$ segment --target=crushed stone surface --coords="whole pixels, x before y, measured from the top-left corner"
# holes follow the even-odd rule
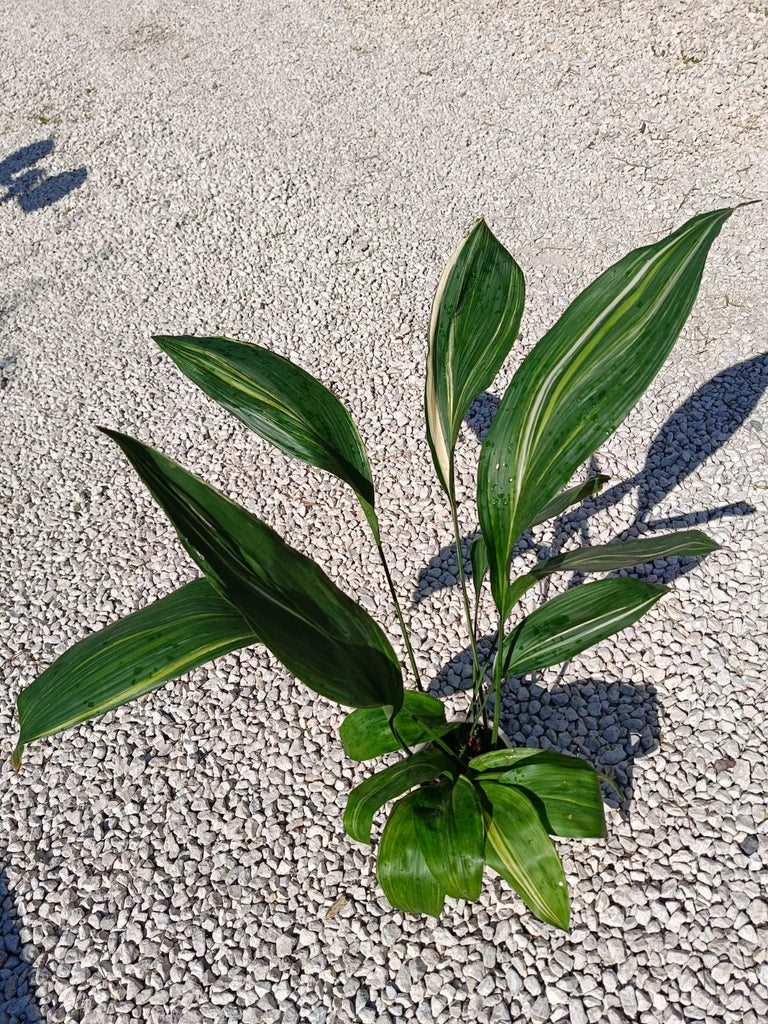
[[[766,856],[766,641],[768,286],[765,203],[737,211],[713,247],[698,301],[678,345],[648,393],[591,464],[613,478],[602,496],[533,534],[520,562],[570,546],[700,524],[723,546],[705,560],[659,562],[636,571],[673,589],[639,624],[557,670],[509,683],[502,716],[511,740],[580,753],[619,781],[630,799],[623,811],[611,804],[608,841],[558,841],[572,892],[572,929],[564,935],[536,922],[491,872],[476,906],[450,900],[439,922],[391,911],[376,883],[372,853],[342,833],[345,796],[367,771],[345,759],[336,733],[343,711],[299,686],[262,647],[231,655],[95,722],[30,747],[19,775],[10,770],[17,692],[74,641],[196,576],[168,524],[98,423],[138,435],[244,502],[373,611],[401,652],[393,611],[353,495],[339,482],[274,452],[197,391],[150,342],[152,333],[223,334],[265,344],[311,370],[346,402],[366,442],[378,486],[385,537],[423,672],[456,712],[463,707],[468,665],[448,511],[431,467],[423,426],[425,330],[432,291],[454,243],[481,214],[524,267],[529,291],[521,338],[491,392],[473,408],[461,438],[458,470],[467,538],[477,529],[472,487],[480,439],[516,364],[576,293],[609,263],[703,210],[768,196],[765,4],[725,0],[581,3],[267,0],[109,4],[0,1],[0,366],[0,665],[0,1020],[7,1023],[368,1024],[525,1021],[756,1024],[768,1015]]]

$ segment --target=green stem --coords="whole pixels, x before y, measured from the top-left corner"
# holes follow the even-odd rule
[[[473,619],[470,609],[466,577],[464,567],[463,552],[453,480],[451,480],[449,498],[451,510],[456,550],[458,570],[465,616],[469,636],[473,662],[473,677],[476,681],[479,676],[479,661]]]
[[[441,748],[451,759],[461,762],[459,757],[431,728],[427,723],[409,711],[409,716],[429,734],[435,744]]]
[[[502,667],[503,659],[503,629],[504,625],[503,616],[499,615],[499,620],[498,639],[497,644],[496,655],[494,663],[494,691],[495,699],[491,742],[492,746],[495,750],[498,739],[499,720],[501,701]]]
[[[398,620],[412,670],[418,690],[423,692],[424,688],[422,684],[420,675],[400,604],[397,595],[380,538],[374,532],[374,538],[394,604]]]

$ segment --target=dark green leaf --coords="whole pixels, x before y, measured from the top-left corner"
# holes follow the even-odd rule
[[[367,613],[337,588],[314,562],[287,545],[271,528],[234,502],[150,447],[118,432],[104,431],[119,444],[148,488],[168,516],[190,556],[197,562],[215,588],[238,608],[257,636],[295,676],[315,691],[339,703],[355,707],[386,705],[400,708],[403,690],[400,666],[388,640]]]
[[[174,361],[181,371],[207,394],[255,432],[288,454],[336,475],[353,487],[378,538],[378,528],[373,510],[374,493],[369,464],[361,438],[347,410],[333,394],[310,374],[290,361],[258,345],[219,337],[155,336],[154,340]]]
[[[554,598],[528,616],[504,641],[504,673],[521,675],[548,667],[567,660],[596,643],[618,632],[635,622],[667,592],[667,587],[631,579],[609,579],[576,587]]]
[[[395,908],[408,912],[439,917],[444,905],[444,892],[429,870],[416,836],[415,808],[419,799],[418,791],[403,798],[395,805],[385,826],[379,845],[377,859],[377,876],[389,903]]]
[[[388,716],[383,707],[358,709],[347,716],[340,726],[339,733],[347,756],[357,761],[365,761],[402,748],[393,733]],[[416,716],[439,734],[446,722],[444,705],[440,700],[429,694],[416,691],[404,691],[403,709],[395,715],[394,724],[398,734],[408,746],[427,742],[432,738],[420,722],[416,722],[411,716]]]
[[[517,336],[524,303],[524,280],[520,267],[480,219],[459,244],[444,270],[433,301],[430,324],[425,403],[428,438],[438,476],[446,492],[451,493],[453,451],[461,423],[475,398],[491,384]]]
[[[563,763],[535,759],[514,767],[498,777],[498,782],[522,787],[539,813],[543,824],[550,834],[566,837],[604,837],[606,833],[603,804],[598,774],[584,762],[580,768],[569,763],[574,759],[569,758]]]
[[[732,211],[727,209],[700,215],[660,242],[634,251],[613,266],[582,292],[522,363],[505,394],[484,443],[479,466],[478,505],[481,528],[489,553],[492,589],[497,606],[504,609],[509,561],[515,543],[590,454],[608,437],[638,401],[668,355],[694,303],[709,247]]]
[[[130,701],[157,688],[165,682],[225,653],[257,642],[258,638],[234,606],[223,598],[202,578],[168,596],[88,636],[65,652],[17,697],[21,734],[13,756],[14,767],[19,767],[24,746],[34,740],[54,734]]]
[[[418,799],[415,803],[417,839],[430,871],[447,895],[472,901],[477,899],[481,893],[484,858],[484,828],[481,804],[474,786],[465,776],[461,775],[455,780],[443,780],[436,786],[425,787],[418,792]]]
[[[533,526],[540,525],[559,515],[567,508],[599,493],[603,486],[609,479],[607,475],[598,474],[581,483],[573,486],[563,491],[544,506],[536,515],[530,525]]]
[[[380,807],[420,784],[436,779],[454,764],[439,748],[426,748],[375,774],[350,792],[344,816],[344,828],[350,837],[362,843],[370,843],[373,818]]]
[[[542,561],[529,571],[537,580],[557,571],[606,572],[631,567],[660,558],[673,557],[695,557],[713,552],[720,546],[700,531],[690,530],[667,535],[622,541],[604,545],[579,548]]]
[[[693,557],[709,553],[720,547],[702,532],[693,530],[669,535],[617,542],[606,545],[578,548],[542,561],[533,567],[525,574],[512,581],[508,590],[505,614],[509,613],[518,599],[540,580],[557,571],[605,572],[634,566],[663,557]]]
[[[531,802],[519,788],[481,780],[480,785],[492,808],[486,819],[486,835],[485,858],[489,866],[499,873],[520,896],[532,912],[541,920],[563,929],[567,929],[570,917],[568,890],[562,865],[556,850]]]
[[[469,551],[470,562],[472,567],[472,579],[476,600],[479,600],[483,581],[489,566],[487,549],[481,534],[472,541]]]

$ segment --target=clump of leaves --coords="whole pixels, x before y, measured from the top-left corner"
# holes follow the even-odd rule
[[[310,689],[353,710],[339,729],[349,757],[364,762],[400,750],[404,756],[351,790],[343,824],[352,839],[370,844],[373,818],[384,805],[395,800],[378,846],[378,878],[390,903],[401,910],[439,915],[446,895],[473,901],[480,895],[484,864],[499,872],[539,919],[565,929],[569,922],[569,897],[562,865],[550,836],[599,837],[606,835],[599,772],[579,758],[533,748],[506,748],[499,734],[499,716],[504,679],[554,666],[633,623],[662,597],[668,588],[632,578],[608,578],[569,589],[526,616],[512,616],[517,602],[539,579],[566,571],[606,573],[664,557],[705,555],[717,546],[703,534],[693,530],[566,551],[512,577],[514,545],[525,531],[600,490],[604,476],[568,486],[575,472],[630,412],[667,357],[695,301],[708,250],[732,209],[699,214],[662,241],[630,252],[584,290],[525,358],[512,379],[481,449],[476,506],[482,532],[470,550],[474,595],[470,595],[462,557],[457,560],[475,677],[465,721],[448,723],[442,702],[425,692],[386,558],[377,513],[373,479],[363,443],[346,409],[322,384],[297,366],[263,347],[222,338],[158,337],[154,339],[186,375],[239,420],[283,451],[346,481],[358,496],[392,595],[415,687],[404,688],[402,667],[387,637],[366,611],[338,588],[313,561],[292,548],[266,524],[159,452],[127,435],[109,430],[176,529],[182,544],[203,575],[174,593],[86,638],[65,653],[18,696],[21,735],[12,759],[18,769],[25,745],[106,712],[223,653],[261,642]],[[425,403],[428,440],[439,479],[451,509],[457,547],[461,551],[453,456],[461,424],[475,398],[491,384],[517,337],[524,304],[524,278],[516,262],[481,219],[457,246],[436,289],[429,329]],[[491,666],[480,663],[476,636],[476,607],[488,577],[499,624]]]

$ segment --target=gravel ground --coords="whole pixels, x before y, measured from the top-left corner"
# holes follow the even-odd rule
[[[171,530],[115,447],[93,427],[110,424],[156,444],[264,517],[376,613],[396,644],[393,615],[354,500],[341,484],[279,456],[196,392],[149,342],[151,333],[223,333],[268,344],[313,371],[347,402],[369,447],[398,585],[406,599],[423,670],[458,709],[466,662],[448,514],[430,466],[422,419],[424,331],[431,294],[449,250],[481,213],[525,268],[530,293],[521,341],[493,392],[499,397],[515,363],[578,290],[608,263],[701,210],[767,195],[766,5],[724,0],[579,3],[270,0],[104,4],[0,1],[0,146],[2,493],[0,776],[0,1021],[343,1024],[404,1021],[757,1022],[768,1013],[765,730],[766,413],[759,403],[768,381],[766,206],[751,206],[731,218],[713,249],[698,304],[678,346],[645,399],[594,460],[620,484],[532,539],[545,549],[701,522],[724,547],[700,563],[658,562],[645,575],[673,582],[673,593],[636,627],[554,672],[511,683],[504,711],[512,739],[582,753],[627,786],[629,806],[610,811],[608,842],[559,842],[573,894],[573,927],[567,936],[534,922],[511,891],[489,877],[479,905],[450,901],[439,923],[391,911],[375,883],[371,853],[345,838],[340,823],[347,792],[364,774],[344,758],[335,732],[341,711],[297,685],[261,648],[230,656],[94,723],[31,747],[17,777],[10,770],[15,694],[73,641],[195,576]],[[471,413],[458,469],[469,500],[479,443],[496,401],[490,394]],[[467,536],[476,528],[471,499],[461,510]]]

